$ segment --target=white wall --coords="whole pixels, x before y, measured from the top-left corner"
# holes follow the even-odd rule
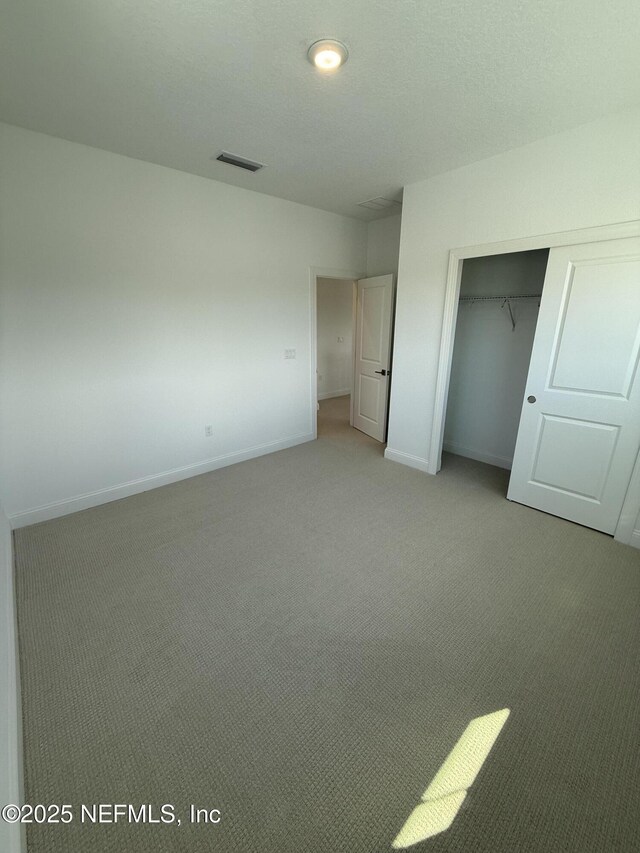
[[[640,219],[640,109],[610,117],[404,188],[393,375],[388,445],[390,456],[425,469],[429,455],[449,251],[453,248]]]
[[[397,274],[398,270],[399,249],[400,245],[401,214],[369,222],[368,225],[367,266],[367,276],[372,277],[392,273]]]
[[[459,303],[445,427],[444,450],[510,469],[512,464],[523,398],[538,314],[538,300],[523,300],[510,303],[517,324],[513,330],[508,308],[500,302]],[[492,296],[540,294],[543,288],[548,252],[543,250],[468,259],[463,264],[460,296]]]
[[[21,731],[19,707],[19,681],[17,661],[17,644],[15,626],[12,547],[10,525],[0,504],[0,601],[0,805],[23,803],[21,764]],[[24,840],[20,825],[6,823],[0,819],[0,849],[9,853],[18,853]]]
[[[5,507],[14,524],[26,523],[86,506],[311,438],[310,266],[347,270],[366,268],[366,223],[5,125],[0,125],[1,192],[0,197],[0,469]],[[296,360],[283,360],[284,348],[297,348]],[[205,438],[205,424],[213,424],[213,438]]]
[[[318,277],[317,282],[317,342],[318,400],[347,394],[351,392],[353,368],[352,348],[353,304],[353,280],[330,279]]]

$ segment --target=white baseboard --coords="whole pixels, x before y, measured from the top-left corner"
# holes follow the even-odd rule
[[[400,451],[387,447],[384,452],[384,458],[410,467],[428,473],[428,460]]]
[[[24,801],[22,762],[22,739],[20,685],[13,566],[13,554],[11,529],[7,518],[0,507],[0,575],[2,594],[0,598],[2,609],[0,616],[0,671],[2,675],[0,688],[2,692],[0,700],[0,765],[3,769],[0,779],[0,803],[21,805]],[[10,824],[0,820],[0,849],[9,853],[20,853],[26,848],[25,826],[20,824]]]
[[[631,539],[629,543],[632,547],[640,548],[640,530],[635,530],[632,534]]]
[[[348,388],[335,391],[318,393],[317,398],[318,400],[322,400],[350,395],[352,390]]]
[[[147,476],[129,482],[83,494],[10,515],[8,517],[14,529],[65,515],[126,497],[235,464],[314,440],[314,433],[305,433],[286,439],[263,444],[160,473]]]
[[[512,458],[490,454],[484,451],[466,447],[456,443],[444,442],[442,450],[456,455],[460,455],[469,458],[495,466],[511,470],[512,466]]]

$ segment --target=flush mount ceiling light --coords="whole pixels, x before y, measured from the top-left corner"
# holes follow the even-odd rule
[[[348,53],[346,46],[340,42],[330,39],[323,39],[313,43],[309,48],[307,55],[309,61],[317,68],[322,71],[335,71],[347,61]]]

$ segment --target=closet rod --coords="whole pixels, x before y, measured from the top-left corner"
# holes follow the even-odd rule
[[[471,302],[472,301],[503,301],[506,299],[512,300],[527,299],[540,299],[542,294],[529,294],[527,295],[512,295],[490,296],[471,295],[459,297],[459,301]]]
[[[497,296],[459,296],[459,302],[472,303],[478,301],[501,301],[503,307],[507,306],[509,313],[512,326],[512,331],[514,331],[516,326],[516,322],[511,305],[511,301],[529,299],[538,299],[538,304],[542,294],[527,294],[529,295]]]

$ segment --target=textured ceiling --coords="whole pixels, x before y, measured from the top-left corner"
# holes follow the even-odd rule
[[[420,0],[108,0],[0,0],[0,120],[115,152],[359,218],[372,220],[382,214],[358,207],[357,202],[377,196],[396,197],[404,185],[640,103],[640,3],[636,0]],[[324,78],[305,60],[308,45],[320,37],[335,37],[347,43],[351,57],[340,73]],[[223,149],[267,164],[255,175],[210,160]]]

